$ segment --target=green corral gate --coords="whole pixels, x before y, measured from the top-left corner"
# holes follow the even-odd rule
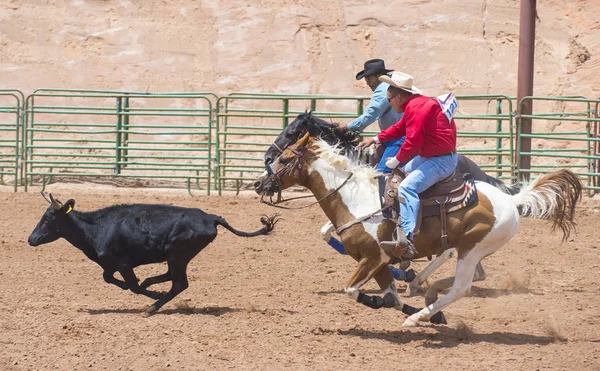
[[[210,92],[191,92],[147,93],[138,92],[60,89],[38,89],[26,98],[18,90],[0,90],[0,184],[26,189],[33,184],[46,186],[49,182],[91,180],[126,186],[182,187],[209,195],[211,191],[248,189],[257,176],[264,171],[263,154],[276,137],[298,114],[311,110],[314,115],[332,122],[348,122],[361,114],[369,100],[368,96],[233,93],[220,97]],[[532,100],[535,111],[532,115],[519,117],[515,114],[517,103],[514,97],[499,95],[457,96],[460,106],[455,117],[458,128],[458,151],[470,157],[487,172],[508,182],[514,182],[523,174],[545,173],[557,168],[571,168],[583,179],[590,194],[600,191],[600,148],[598,108],[600,100],[577,97],[525,97],[522,102]],[[520,133],[522,119],[532,119],[532,133]],[[523,155],[531,159],[531,168],[517,168]],[[531,151],[520,151],[521,141],[531,141]],[[363,135],[367,136],[376,134],[378,124],[373,124]]]

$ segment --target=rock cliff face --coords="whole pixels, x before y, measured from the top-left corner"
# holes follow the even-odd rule
[[[28,94],[37,87],[53,87],[153,91],[210,91],[220,94],[236,91],[341,94],[368,94],[368,88],[353,79],[367,58],[382,57],[388,66],[411,73],[419,87],[431,95],[451,90],[457,94],[516,93],[519,5],[517,0],[373,1],[339,0],[335,1],[255,0],[245,2],[229,0],[104,0],[0,0],[0,87],[17,88]],[[538,1],[535,94],[600,96],[598,80],[600,40],[600,1],[563,1]]]

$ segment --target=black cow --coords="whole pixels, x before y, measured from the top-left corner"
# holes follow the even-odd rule
[[[188,287],[186,268],[189,262],[217,236],[217,226],[221,225],[238,236],[247,237],[265,235],[272,231],[278,219],[274,216],[261,218],[262,229],[250,233],[238,231],[229,225],[222,217],[206,213],[199,209],[162,205],[135,204],[131,205],[117,205],[90,212],[79,212],[73,210],[75,202],[72,198],[63,204],[53,198],[42,193],[43,197],[51,204],[46,211],[28,239],[29,245],[36,246],[52,242],[62,237],[79,249],[90,259],[100,265],[104,270],[103,277],[105,281],[138,294],[142,294],[157,300],[146,312],[152,314]],[[137,266],[167,261],[168,273],[145,279],[140,285],[133,269]],[[171,280],[172,286],[169,292],[163,293],[147,290],[148,286]],[[125,281],[117,279],[113,276],[118,271]]]

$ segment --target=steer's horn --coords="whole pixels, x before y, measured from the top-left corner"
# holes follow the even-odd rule
[[[49,196],[51,203],[54,207],[57,211],[58,210],[62,209],[63,205],[59,201],[55,200],[51,194],[50,192]]]
[[[40,193],[45,200],[49,203],[51,204],[52,203],[51,201],[46,194],[42,191]]]

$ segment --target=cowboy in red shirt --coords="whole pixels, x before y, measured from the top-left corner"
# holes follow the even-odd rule
[[[403,72],[394,72],[391,76],[383,75],[379,79],[390,84],[387,95],[390,105],[399,113],[404,112],[404,116],[394,125],[373,138],[367,139],[360,143],[357,148],[364,149],[375,143],[385,142],[406,136],[406,140],[395,157],[389,158],[386,163],[387,168],[396,168],[400,163],[409,162],[402,168],[409,174],[398,187],[398,193],[401,206],[396,242],[382,241],[380,246],[399,258],[412,259],[417,252],[412,241],[419,208],[419,194],[451,174],[457,166],[456,143],[456,126],[453,119],[448,119],[437,100],[421,95],[421,91],[413,85],[413,77]]]

